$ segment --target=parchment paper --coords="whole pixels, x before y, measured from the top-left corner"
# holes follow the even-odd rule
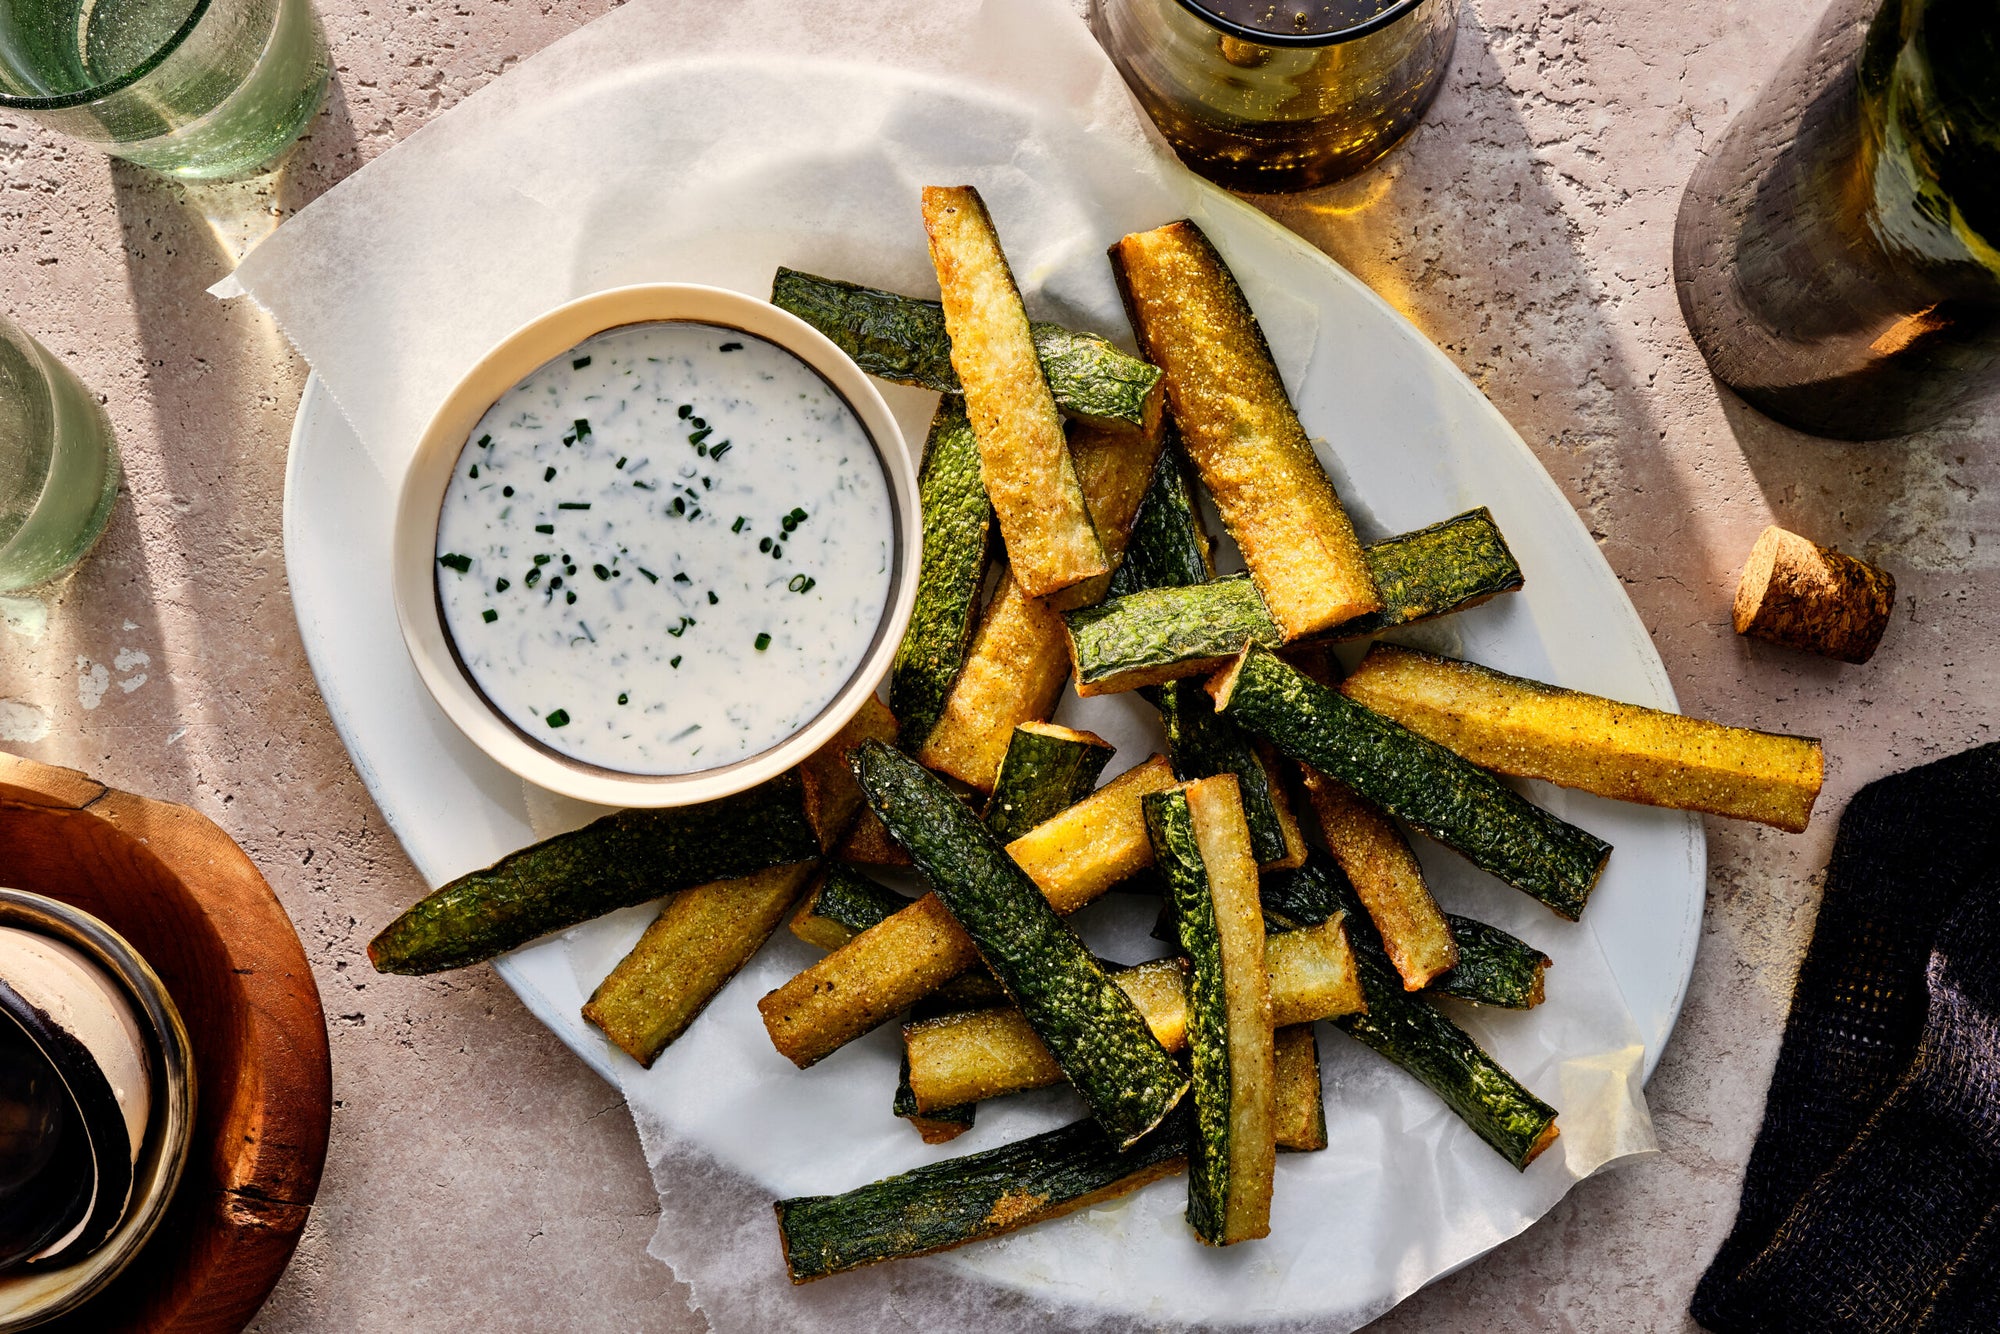
[[[763,294],[777,262],[920,293],[933,290],[915,203],[921,184],[974,182],[993,207],[1034,314],[1115,332],[1124,326],[1101,252],[1119,233],[1181,215],[1200,187],[1157,147],[1114,72],[1063,0],[749,0],[729,6],[643,0],[615,11],[517,68],[330,192],[254,251],[218,295],[250,295],[272,313],[317,371],[392,484],[439,400],[478,356],[517,325],[578,294],[632,281],[693,279]],[[947,1147],[928,1149],[886,1109],[895,1074],[894,1037],[880,1032],[802,1073],[772,1051],[753,1002],[814,957],[782,931],[651,1071],[617,1067],[662,1199],[652,1253],[670,1265],[717,1329],[1154,1328],[1237,1323],[1347,1330],[1534,1221],[1580,1177],[1653,1145],[1641,1086],[1642,1042],[1589,927],[1568,926],[1433,847],[1423,848],[1439,898],[1522,935],[1555,957],[1548,1004],[1526,1015],[1453,1012],[1508,1068],[1562,1111],[1562,1140],[1524,1175],[1514,1172],[1423,1089],[1331,1028],[1322,1032],[1332,1145],[1325,1153],[1282,1156],[1271,1239],[1219,1252],[1198,1245],[1181,1219],[1185,1192],[1173,1183],[993,1243],[793,1289],[784,1281],[769,1204],[778,1195],[839,1191],[897,1170],[1000,1143],[1080,1115],[1071,1095],[1049,1090],[982,1107],[977,1129]],[[1283,275],[1242,274],[1288,377],[1307,363],[1316,333],[1309,310],[1285,295]],[[1134,701],[1066,699],[1062,716],[1115,742],[1120,769],[1160,746],[1156,725]],[[1112,894],[1080,923],[1093,945],[1128,961],[1159,954],[1147,900]],[[564,949],[588,992],[650,919],[644,909],[616,915],[534,949]],[[592,809],[541,794],[529,804],[542,833],[587,821]],[[933,399],[901,389],[889,395],[908,434],[919,440]],[[1559,815],[1576,798],[1536,790]]]

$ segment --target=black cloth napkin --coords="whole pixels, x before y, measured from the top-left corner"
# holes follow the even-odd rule
[[[1923,1334],[1993,1334],[2000,1329],[2000,743],[1877,781],[1857,794],[1841,820],[1812,943],[1802,966],[1759,1133],[1747,1168],[1737,1220],[1693,1296],[1692,1316],[1716,1334],[1814,1334],[1913,1331]]]

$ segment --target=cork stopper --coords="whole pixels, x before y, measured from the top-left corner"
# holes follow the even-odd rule
[[[1851,663],[1865,663],[1876,651],[1894,606],[1895,580],[1887,571],[1773,525],[1760,534],[1741,576],[1732,611],[1735,632]]]

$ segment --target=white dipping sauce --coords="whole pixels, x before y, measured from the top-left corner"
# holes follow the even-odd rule
[[[468,673],[494,707],[535,740],[583,762],[634,775],[676,775],[716,768],[766,751],[805,727],[844,687],[870,648],[889,596],[894,534],[889,486],[875,448],[851,408],[814,370],[782,347],[732,329],[678,321],[627,326],[593,337],[530,374],[489,408],[460,454],[439,518],[437,584],[444,624]]]

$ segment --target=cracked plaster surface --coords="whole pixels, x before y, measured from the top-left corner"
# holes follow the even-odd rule
[[[1826,739],[1831,765],[1820,817],[1803,837],[1711,821],[1709,908],[1686,1010],[1650,1089],[1664,1153],[1584,1186],[1517,1241],[1418,1295],[1380,1322],[1382,1330],[1684,1330],[1687,1294],[1729,1222],[1839,809],[1869,778],[1994,738],[2000,707],[2000,457],[1992,401],[1916,438],[1873,446],[1812,441],[1763,420],[1714,387],[1680,320],[1668,266],[1673,212],[1693,163],[1804,30],[1796,11],[1773,0],[1686,9],[1624,0],[1470,0],[1446,89],[1415,137],[1359,180],[1266,206],[1381,291],[1441,345],[1515,424],[1584,517],[1647,622],[1687,711]],[[299,1255],[253,1327],[262,1331],[447,1329],[703,1329],[669,1272],[644,1255],[656,1206],[623,1106],[483,968],[436,979],[377,978],[360,949],[369,930],[423,890],[343,752],[314,690],[293,621],[282,567],[280,509],[286,439],[306,368],[248,302],[224,306],[203,294],[245,247],[329,186],[516,62],[612,6],[608,2],[403,4],[318,0],[338,70],[332,101],[280,178],[229,186],[179,187],[0,115],[0,252],[7,313],[65,357],[106,401],[124,444],[127,486],[104,545],[76,576],[37,599],[5,599],[0,618],[0,738],[10,749],[203,810],[233,834],[270,878],[305,939],[330,1020],[337,1101],[327,1176]],[[1727,625],[1735,574],[1758,530],[1773,520],[1888,564],[1901,584],[1896,620],[1873,664],[1843,667],[1737,640]]]

